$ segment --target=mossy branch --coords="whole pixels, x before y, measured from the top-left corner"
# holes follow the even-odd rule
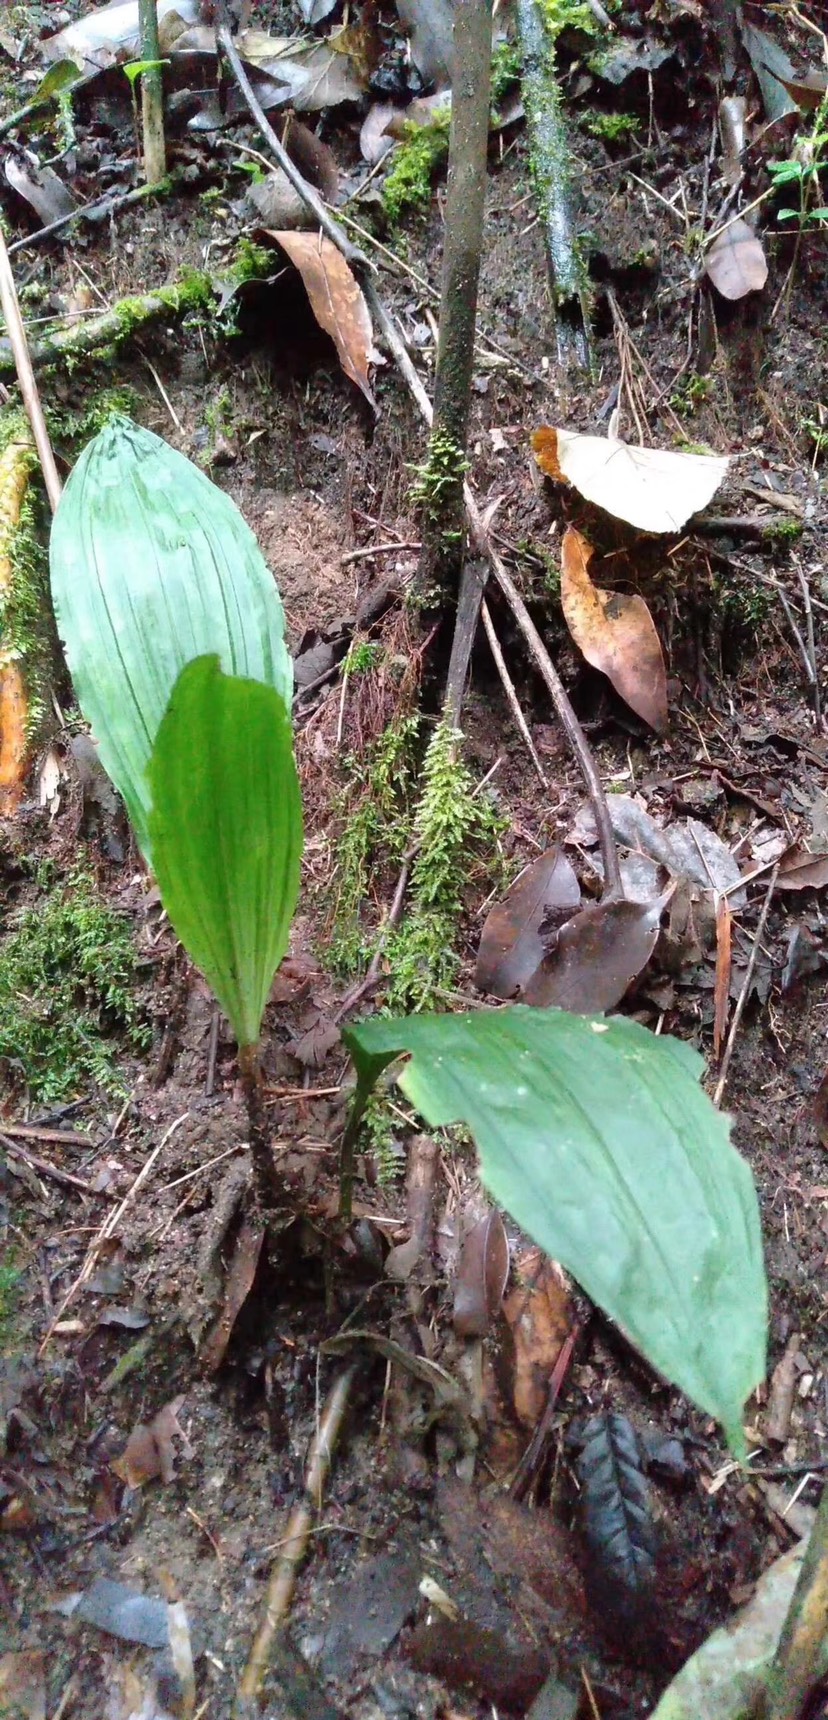
[[[554,37],[547,27],[541,0],[517,0],[516,17],[522,65],[522,91],[529,135],[530,159],[537,203],[543,231],[560,364],[588,369],[590,362],[588,327],[588,280],[573,223],[571,158],[556,71]]]
[[[39,366],[91,357],[105,357],[110,350],[119,346],[147,324],[163,316],[182,316],[196,309],[203,310],[213,304],[217,291],[208,276],[194,272],[179,283],[159,288],[150,293],[122,299],[99,316],[58,330],[55,334],[31,348],[32,363]],[[9,341],[1,340],[0,345],[0,375],[14,371],[14,360]]]

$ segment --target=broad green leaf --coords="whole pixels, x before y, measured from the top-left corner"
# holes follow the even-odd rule
[[[61,59],[51,66],[42,79],[31,99],[33,104],[45,102],[63,93],[82,78],[82,71],[72,59]]]
[[[289,719],[277,690],[256,681],[222,674],[217,656],[203,656],[187,665],[179,677],[157,735],[149,767],[152,802],[149,824],[155,870],[163,901],[175,931],[211,985],[241,1045],[255,1044],[274,974],[286,950],[299,889],[302,842],[302,809]]]
[[[190,462],[155,435],[116,415],[84,450],[67,483],[53,523],[50,550],[52,594],[57,621],[79,704],[97,739],[101,763],[122,794],[144,856],[151,863],[147,769],[155,738],[181,668],[194,658],[216,652],[226,673],[254,679],[276,689],[289,711],[292,697],[292,667],[284,638],[284,614],[277,589],[253,535],[233,502]]]
[[[411,1057],[398,1079],[406,1094],[433,1127],[461,1120],[470,1128],[480,1152],[482,1177],[492,1194],[538,1244],[571,1271],[593,1300],[615,1320],[656,1368],[723,1423],[734,1452],[745,1448],[740,1415],[748,1393],[764,1378],[767,1306],[757,1198],[749,1168],[729,1142],[729,1125],[701,1088],[702,1059],[685,1044],[621,1018],[605,1019],[519,1006],[501,1011],[392,1020],[373,1018],[343,1032],[363,1085],[371,1084],[387,1063],[406,1052]]]

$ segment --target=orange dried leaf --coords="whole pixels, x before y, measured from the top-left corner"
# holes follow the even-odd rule
[[[16,662],[10,660],[0,664],[0,816],[9,817],[15,813],[22,799],[24,774],[27,756],[28,701],[22,675]]]
[[[313,312],[319,324],[334,340],[343,370],[362,391],[371,406],[375,404],[369,380],[368,367],[375,358],[371,318],[364,296],[347,262],[330,240],[320,233],[293,231],[271,231],[266,235],[277,242],[301,274]]]
[[[647,604],[638,596],[628,596],[595,587],[587,568],[593,552],[591,544],[571,526],[563,538],[561,593],[563,612],[572,637],[589,664],[603,672],[630,707],[659,734],[667,727],[668,718],[665,668],[660,643]]]

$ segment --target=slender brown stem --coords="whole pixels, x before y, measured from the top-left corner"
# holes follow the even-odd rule
[[[25,330],[19,306],[14,278],[3,232],[0,226],[0,301],[26,412],[32,429],[52,512],[56,511],[62,493],[62,489],[35,379]]]
[[[167,170],[164,119],[163,73],[161,63],[158,23],[157,0],[138,0],[139,28],[142,58],[149,66],[141,75],[141,87],[145,178],[149,186],[165,180]]]
[[[254,1188],[261,1215],[265,1219],[277,1203],[278,1186],[270,1143],[270,1134],[266,1110],[258,1044],[239,1047],[238,1059],[240,1078],[249,1124],[249,1139]]]

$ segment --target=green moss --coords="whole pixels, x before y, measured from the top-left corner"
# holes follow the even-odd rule
[[[521,57],[516,45],[503,39],[495,45],[492,56],[491,73],[491,90],[490,99],[492,111],[496,117],[507,95],[519,80],[521,71]]]
[[[258,245],[244,236],[239,239],[233,261],[228,272],[228,278],[239,283],[255,280],[267,279],[273,276],[279,266],[274,248]]]
[[[504,826],[489,796],[475,795],[473,782],[460,754],[461,737],[446,724],[440,723],[430,743],[423,763],[423,787],[415,818],[414,833],[420,845],[412,873],[409,908],[398,930],[389,938],[385,953],[390,973],[385,1006],[392,1013],[440,1008],[441,994],[455,986],[461,964],[456,942],[467,888],[477,861],[480,870],[489,865],[494,847],[498,875],[502,871],[496,841]]]
[[[594,110],[587,110],[580,118],[580,122],[590,134],[607,142],[623,141],[640,129],[641,123],[639,116],[629,113],[601,113]]]
[[[389,223],[393,226],[409,211],[428,206],[431,196],[432,179],[438,168],[444,164],[448,156],[450,119],[448,111],[438,111],[428,126],[419,126],[410,122],[405,125],[403,139],[395,152],[382,191],[383,203]]]
[[[770,543],[783,545],[798,540],[802,535],[804,528],[802,521],[793,518],[769,522],[762,529],[762,541]]]
[[[728,576],[715,577],[712,583],[713,606],[723,626],[728,626],[740,634],[755,637],[773,609],[773,595],[768,587],[739,574],[731,580]]]
[[[669,403],[675,413],[691,417],[710,397],[714,385],[711,376],[701,376],[691,371],[682,378],[670,396]]]
[[[599,35],[599,23],[586,0],[541,0],[541,7],[546,28],[553,41],[565,30],[576,30],[591,37]]]
[[[125,1084],[117,1069],[117,1056],[124,1040],[135,1050],[146,1046],[151,1036],[135,991],[137,957],[128,922],[102,899],[92,878],[80,867],[49,893],[39,905],[8,916],[9,933],[0,945],[0,1058],[12,1079],[26,1085],[30,1097],[49,1102],[61,1101],[96,1084],[113,1093],[123,1092]]]
[[[422,509],[427,519],[438,523],[447,491],[451,491],[469,469],[469,463],[460,447],[439,428],[430,435],[425,463],[413,467],[414,479],[410,493],[411,504]]]
[[[366,907],[371,901],[371,874],[382,866],[389,868],[399,864],[409,841],[415,741],[420,724],[417,715],[398,716],[375,742],[362,762],[351,758],[347,765],[349,780],[333,811],[342,831],[336,845],[334,877],[332,881],[333,905],[323,956],[330,970],[343,978],[351,977],[362,967],[369,954],[369,941],[365,918]]]
[[[18,1297],[18,1288],[22,1275],[12,1259],[7,1257],[0,1266],[0,1353],[8,1354],[11,1348]]]

